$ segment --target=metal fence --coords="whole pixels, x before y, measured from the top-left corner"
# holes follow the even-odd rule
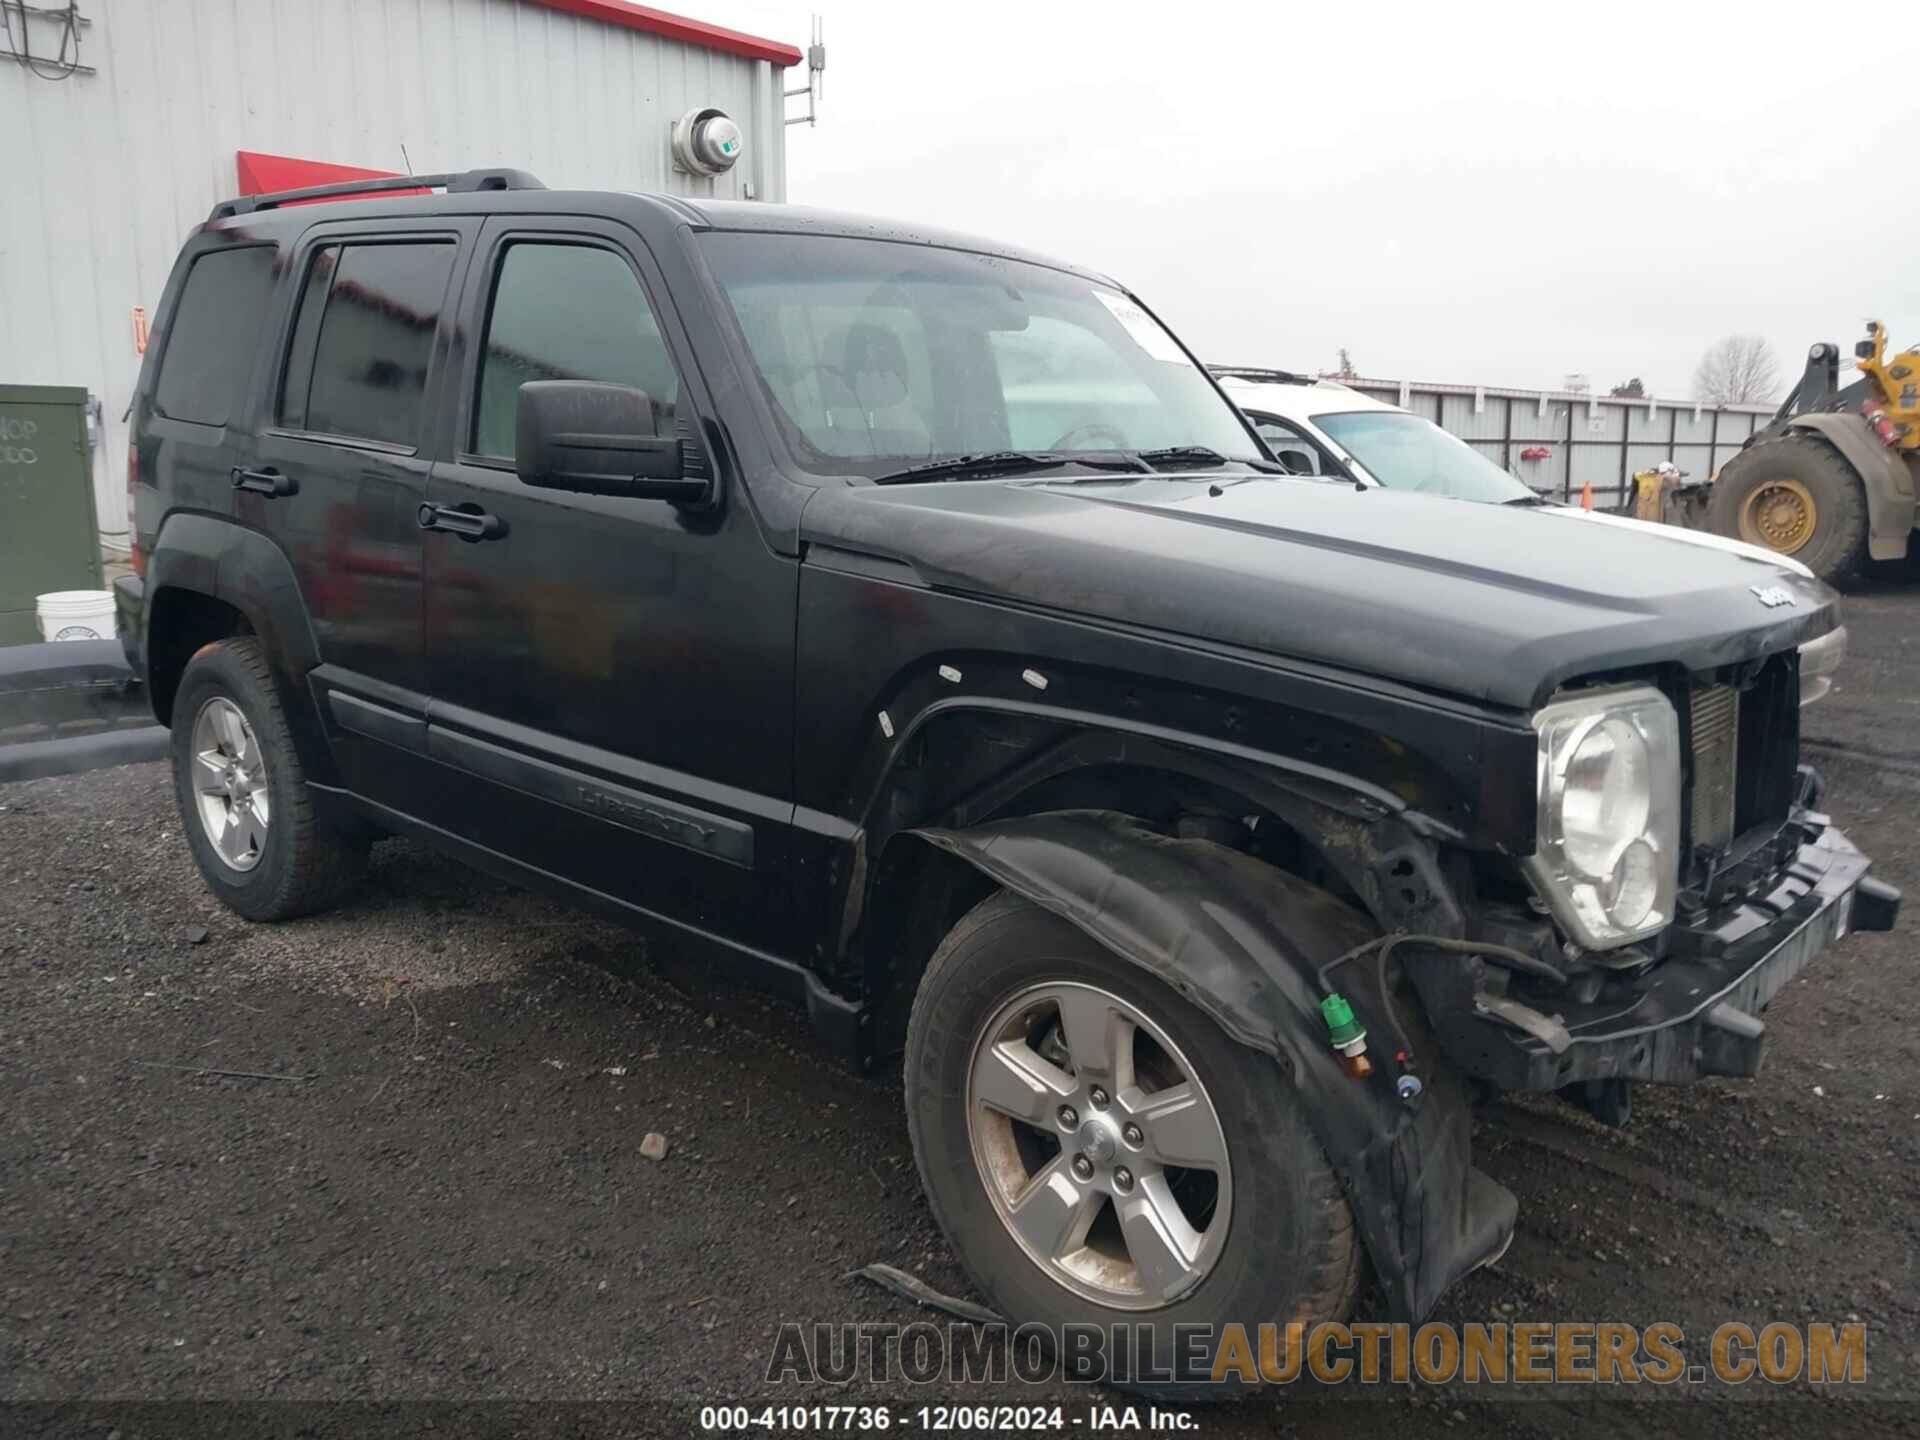
[[[1773,413],[1775,407],[1758,405],[1707,406],[1691,402],[1365,379],[1343,381],[1363,394],[1419,413],[1467,442],[1540,493],[1574,501],[1591,484],[1596,508],[1620,510],[1632,506],[1632,475],[1668,459],[1694,478],[1711,477]]]

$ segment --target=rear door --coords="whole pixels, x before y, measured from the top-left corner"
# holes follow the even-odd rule
[[[295,256],[297,292],[259,444],[237,491],[237,518],[273,536],[292,561],[322,663],[311,678],[348,785],[365,796],[410,812],[419,807],[427,683],[422,637],[422,537],[415,517],[428,488],[428,415],[447,347],[442,321],[477,220],[426,219],[329,225],[307,232]]]
[[[738,487],[715,509],[691,512],[662,501],[568,493],[525,486],[513,469],[518,388],[528,380],[579,379],[641,387],[654,399],[660,434],[680,434],[689,471],[714,466],[697,415],[705,408],[685,342],[650,257],[631,230],[581,217],[509,217],[488,221],[467,280],[461,334],[475,337],[459,367],[460,397],[429,489],[435,511],[490,519],[486,539],[435,528],[427,537],[427,661],[432,693],[429,751],[451,770],[435,799],[440,824],[525,863],[696,930],[780,954],[793,944],[785,878],[792,812],[792,676],[796,562],[769,549]]]

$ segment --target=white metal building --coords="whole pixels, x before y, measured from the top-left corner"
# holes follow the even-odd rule
[[[433,173],[496,165],[527,169],[551,187],[650,190],[776,200],[785,198],[783,70],[805,63],[798,48],[617,0],[80,0],[0,0],[0,136],[6,137],[5,191],[0,193],[0,383],[85,386],[98,400],[93,467],[99,522],[109,554],[126,550],[126,412],[151,314],[183,237],[220,198],[371,173]],[[675,167],[671,126],[689,110],[709,105],[729,114],[742,132],[739,161],[719,176],[694,175]]]

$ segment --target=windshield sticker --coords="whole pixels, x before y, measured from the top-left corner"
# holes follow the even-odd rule
[[[1156,320],[1126,296],[1096,289],[1094,293],[1119,322],[1133,340],[1151,357],[1169,363],[1188,364],[1187,358],[1173,338]]]

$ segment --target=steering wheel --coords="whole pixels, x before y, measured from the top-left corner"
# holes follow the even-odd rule
[[[1055,451],[1079,448],[1083,449],[1102,448],[1124,449],[1129,448],[1125,435],[1114,426],[1103,422],[1091,422],[1073,427],[1059,437],[1047,448]],[[1076,438],[1091,439],[1098,437],[1104,441],[1101,445],[1073,444]]]

